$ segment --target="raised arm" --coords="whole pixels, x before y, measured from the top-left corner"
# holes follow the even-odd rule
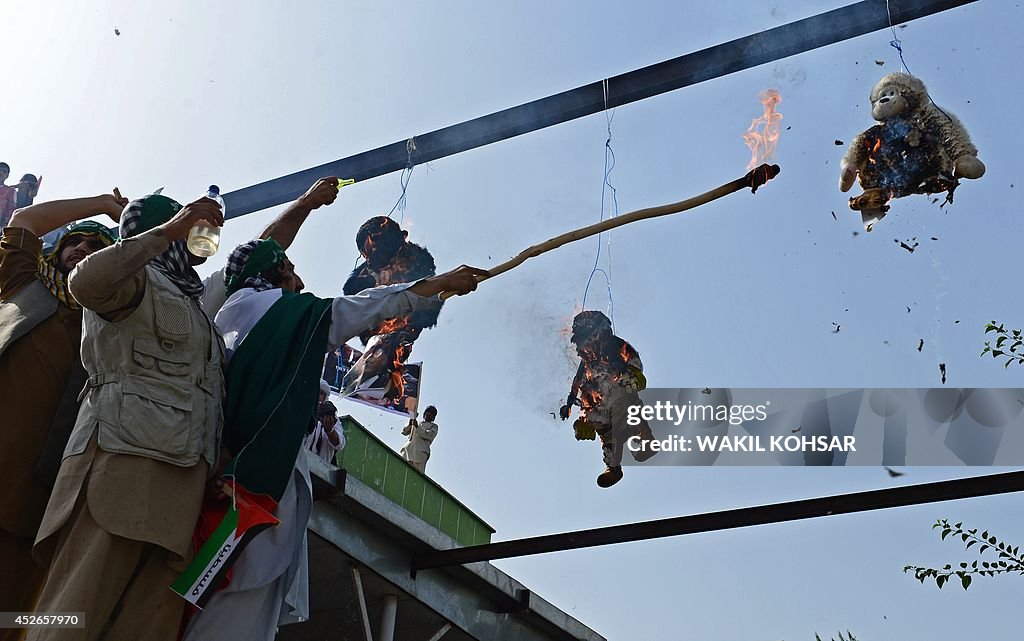
[[[197,222],[202,221],[220,227],[223,223],[221,209],[212,201],[204,198],[185,206],[169,221],[155,228],[92,254],[81,261],[69,275],[69,289],[82,306],[98,313],[108,321],[117,322],[126,318],[138,307],[144,294],[147,279],[144,270],[149,261],[164,252],[172,242],[185,239],[189,231]]]
[[[69,223],[95,215],[106,214],[116,223],[119,219],[122,210],[128,202],[115,188],[112,194],[81,198],[51,201],[32,205],[15,211],[9,223],[9,227],[20,227],[39,237]]]
[[[401,284],[372,288],[351,296],[335,297],[332,308],[332,321],[330,333],[329,349],[333,350],[353,337],[376,327],[384,320],[407,315],[415,311],[436,306],[437,302],[433,297],[443,291],[451,291],[461,295],[475,290],[478,284],[477,277],[488,274],[484,269],[462,266],[455,270],[419,281],[413,285]]]
[[[319,180],[304,194],[291,204],[261,232],[260,239],[273,238],[282,248],[287,250],[311,211],[325,205],[330,205],[336,200],[339,190],[337,177],[327,177]]]

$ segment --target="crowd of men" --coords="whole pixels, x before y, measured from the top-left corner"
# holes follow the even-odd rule
[[[333,405],[317,401],[324,354],[385,320],[434,306],[440,292],[470,293],[486,271],[466,266],[415,282],[373,288],[348,296],[321,298],[308,293],[286,252],[309,213],[337,199],[338,179],[324,177],[287,208],[255,239],[231,250],[224,267],[204,281],[193,268],[206,260],[189,253],[184,239],[195,224],[224,225],[219,204],[205,197],[184,205],[157,193],[128,202],[117,193],[16,207],[0,233],[0,387],[5,395],[0,457],[6,482],[0,485],[0,611],[85,612],[84,628],[31,627],[27,639],[270,640],[280,624],[309,618],[305,536],[312,500],[304,446],[329,459],[342,444]],[[193,557],[203,515],[214,514],[241,492],[268,500],[281,524],[257,535],[233,566],[230,578],[200,612],[168,588]],[[118,225],[116,231],[86,218],[107,215]],[[44,251],[43,236],[63,229],[50,251]],[[19,639],[26,630],[4,629],[0,640]]]

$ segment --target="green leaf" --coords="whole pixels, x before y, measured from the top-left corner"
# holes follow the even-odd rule
[[[969,549],[972,545],[976,544],[978,542],[976,540],[972,540],[968,542],[965,548],[965,549]]]
[[[990,546],[986,544],[983,544],[979,550],[979,554],[983,554]]]
[[[972,579],[971,575],[965,574],[961,579],[963,589],[966,590],[968,589],[971,583]]]
[[[991,537],[988,539],[990,544],[995,545],[997,544],[997,540],[996,537]]]
[[[948,577],[943,575],[939,575],[941,576],[936,577],[936,583],[938,588],[941,589],[945,583],[947,581]]]
[[[950,534],[951,530],[949,529],[944,529],[941,534],[941,540],[943,540]]]
[[[995,347],[997,348],[1001,348],[1006,341],[1008,340],[1008,336],[1001,336],[997,339]]]

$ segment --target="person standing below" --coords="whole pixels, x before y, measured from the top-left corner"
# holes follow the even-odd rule
[[[187,253],[185,238],[194,224],[223,225],[221,209],[213,200],[202,198],[184,207],[163,195],[152,195],[131,202],[120,215],[121,242],[82,259],[69,276],[69,290],[85,309],[82,328],[81,359],[89,376],[82,403],[33,551],[37,560],[52,559],[36,612],[85,612],[85,629],[73,633],[75,639],[145,639],[149,641],[173,641],[178,633],[185,602],[168,588],[192,552],[192,537],[210,472],[217,463],[222,420],[223,376],[223,344],[199,304],[204,285],[192,267],[206,260]],[[46,627],[31,628],[27,640],[68,639],[71,631]]]
[[[428,406],[424,411],[424,422],[418,423],[413,417],[402,431],[402,435],[407,435],[409,439],[401,450],[402,457],[421,473],[425,473],[425,465],[430,456],[431,445],[437,434],[438,427],[435,421],[438,412],[434,406]]]
[[[336,465],[335,461],[336,453],[345,447],[345,438],[341,428],[338,424],[337,409],[331,401],[323,401],[318,408],[318,420],[312,433],[307,436],[304,441],[304,446],[319,457],[324,462],[332,465]]]
[[[0,469],[4,469],[4,482],[0,484],[0,604],[7,611],[30,611],[45,578],[45,571],[32,560],[31,549],[48,500],[61,453],[78,412],[77,395],[86,379],[79,358],[83,309],[68,292],[66,280],[71,269],[86,256],[116,242],[113,233],[103,225],[89,221],[77,223],[53,252],[42,257],[40,236],[54,228],[92,215],[105,214],[116,222],[126,201],[116,194],[49,202],[18,210],[0,236],[0,393],[5,400],[0,438]],[[0,630],[0,640],[17,637],[19,629]],[[51,451],[57,455],[51,460],[43,454]]]
[[[0,162],[0,228],[7,227],[11,217],[16,207],[16,187],[6,185],[5,183],[10,174],[10,166],[5,162]]]
[[[311,486],[305,454],[300,451],[314,407],[325,354],[385,320],[437,305],[437,295],[444,291],[462,295],[474,290],[484,270],[463,266],[448,273],[418,281],[365,290],[356,295],[324,299],[302,292],[305,285],[280,245],[272,237],[238,245],[229,256],[224,278],[230,295],[215,320],[227,347],[224,448],[234,456],[225,468],[225,485],[232,493],[269,498],[280,524],[253,537],[232,567],[232,578],[224,590],[217,592],[189,622],[184,641],[228,640],[271,641],[279,626],[309,618],[306,530],[312,507]],[[337,178],[324,178],[317,184],[333,185],[332,202],[337,195]],[[214,514],[218,506],[208,501],[209,514]]]

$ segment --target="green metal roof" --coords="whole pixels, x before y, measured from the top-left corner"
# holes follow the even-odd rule
[[[352,417],[347,415],[340,418],[347,444],[337,456],[337,464],[347,472],[406,510],[465,546],[488,544],[495,530],[435,482],[422,474]]]

